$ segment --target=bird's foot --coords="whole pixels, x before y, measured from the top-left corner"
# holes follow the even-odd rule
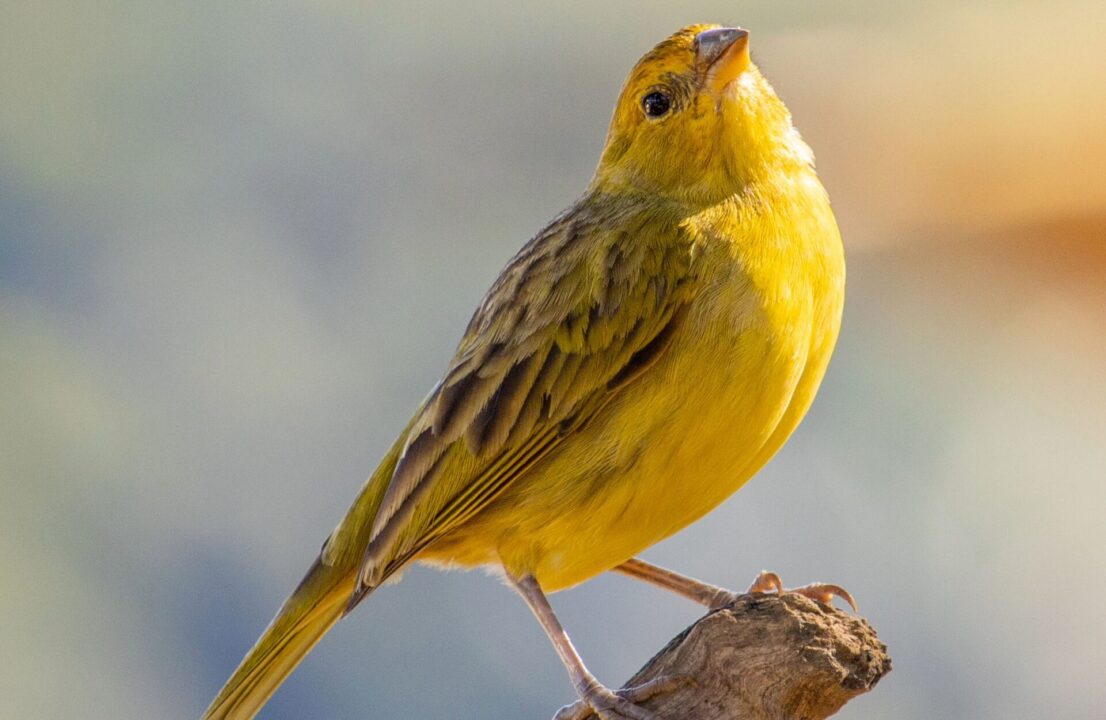
[[[597,683],[588,686],[580,690],[581,700],[561,708],[555,715],[553,720],[584,720],[594,714],[603,720],[656,720],[655,714],[643,708],[638,704],[654,696],[672,691],[692,681],[690,678],[682,677],[662,676],[638,685],[613,691]]]
[[[859,611],[857,605],[851,594],[843,588],[835,584],[815,583],[796,588],[785,588],[778,574],[767,571],[762,571],[748,588],[747,593],[761,593],[774,592],[778,594],[791,593],[798,594],[828,605],[832,605],[834,597],[839,597],[847,602],[855,613]]]

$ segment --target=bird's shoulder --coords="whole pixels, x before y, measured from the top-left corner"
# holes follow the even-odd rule
[[[596,381],[626,360],[625,354],[643,345],[693,293],[695,281],[691,248],[687,235],[672,215],[640,203],[587,196],[559,216],[534,237],[508,262],[473,314],[433,402],[426,409],[426,418],[435,433],[450,437],[464,425],[471,450],[478,453],[505,441],[506,426],[491,432],[481,423],[472,424],[471,412],[482,405],[486,413],[500,408],[508,376],[541,371],[529,363],[579,365],[573,373],[596,371]],[[541,391],[550,404],[545,414],[555,416],[557,407],[570,407],[580,399],[563,380]],[[490,403],[491,396],[474,388],[488,383],[500,394]],[[528,422],[514,428],[516,436],[527,431]],[[473,432],[483,426],[483,435]]]

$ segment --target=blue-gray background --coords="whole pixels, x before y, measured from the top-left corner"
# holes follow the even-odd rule
[[[795,584],[824,578],[847,585],[891,649],[896,669],[874,692],[845,708],[841,718],[1089,718],[1106,716],[1106,529],[1106,173],[1105,5],[1098,1],[1004,2],[515,2],[79,2],[15,0],[0,11],[0,718],[195,718],[291,589],[377,459],[441,370],[473,306],[511,253],[586,185],[624,72],[655,42],[687,22],[739,23],[751,29],[754,52],[816,151],[848,244],[850,293],[840,346],[818,402],[792,442],[745,490],[701,523],[648,552],[646,557],[734,587],[768,566]],[[519,599],[484,575],[414,570],[338,626],[272,701],[264,718],[544,718],[573,696],[551,649]],[[690,604],[621,578],[603,577],[553,599],[585,657],[602,680],[618,684],[699,612]]]

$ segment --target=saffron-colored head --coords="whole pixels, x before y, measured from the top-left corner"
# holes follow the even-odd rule
[[[749,53],[749,34],[744,29],[695,24],[676,32],[640,59],[625,82],[613,116],[603,153],[592,186],[601,191],[643,193],[693,205],[710,205],[739,192],[763,174],[788,164],[803,165],[812,162],[810,152],[793,129],[788,111],[751,60]]]

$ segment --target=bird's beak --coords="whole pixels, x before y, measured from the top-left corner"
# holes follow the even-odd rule
[[[721,94],[730,83],[749,67],[751,61],[748,46],[748,31],[740,28],[717,28],[699,33],[696,37],[696,61],[700,69],[706,76],[706,86],[716,94]]]

